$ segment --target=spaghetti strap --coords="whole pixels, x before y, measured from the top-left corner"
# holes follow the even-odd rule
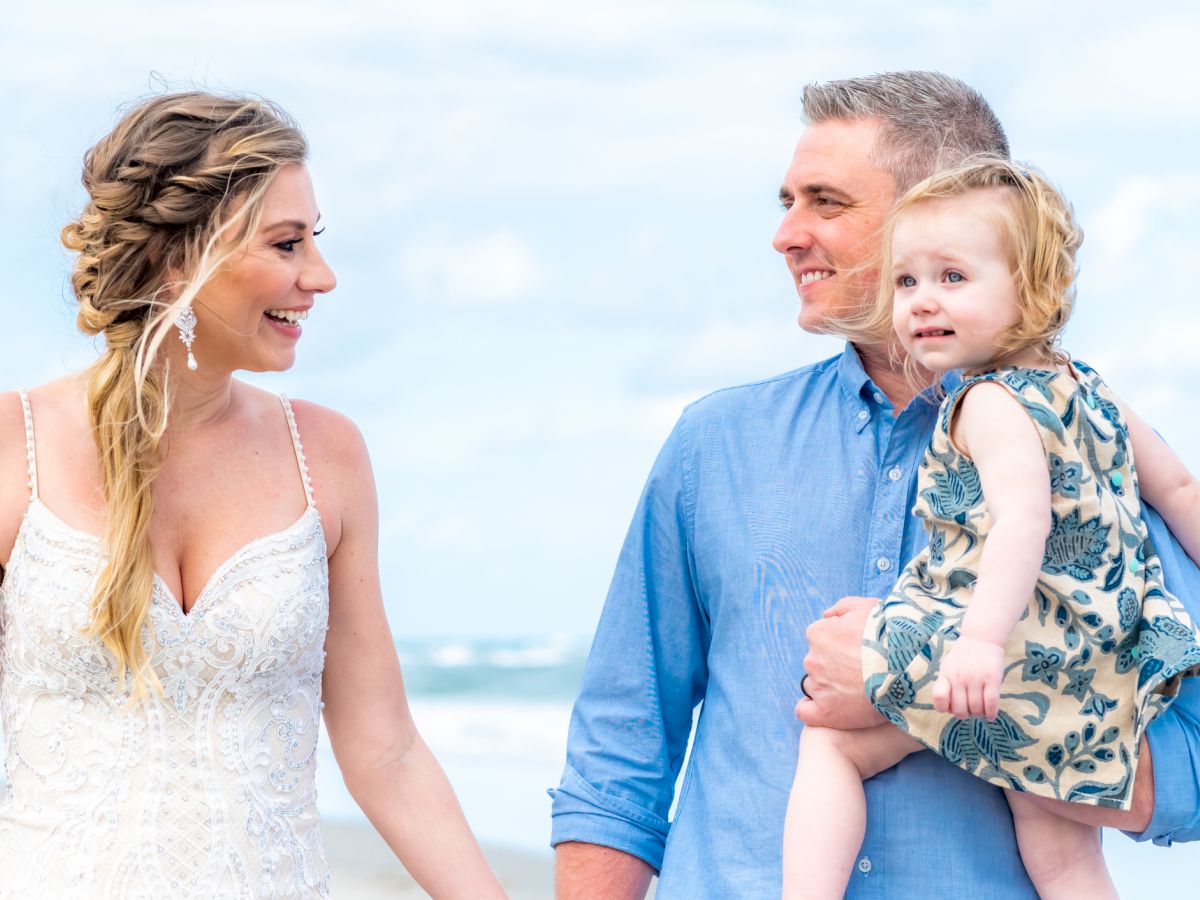
[[[305,492],[307,505],[315,508],[311,479],[308,468],[291,404],[285,395],[280,393],[279,397],[287,420],[298,467],[300,472]]]
[[[25,427],[26,445],[26,451],[29,477],[28,486],[31,492],[31,500],[38,500],[38,481],[32,412],[27,391],[22,387],[17,387],[22,406]]]

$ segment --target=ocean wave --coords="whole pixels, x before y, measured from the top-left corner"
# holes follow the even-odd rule
[[[588,648],[586,639],[557,635],[532,638],[466,640],[460,639],[405,639],[396,643],[409,693],[414,697],[506,698],[516,700],[562,700],[572,698],[577,692]]]

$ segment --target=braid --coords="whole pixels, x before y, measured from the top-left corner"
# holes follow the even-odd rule
[[[282,165],[304,161],[308,151],[302,134],[280,109],[264,101],[191,92],[154,97],[134,107],[85,157],[82,182],[90,198],[79,217],[62,228],[61,243],[77,255],[70,281],[78,302],[77,325],[84,334],[104,336],[105,351],[87,372],[86,393],[91,430],[98,452],[108,518],[104,538],[109,556],[96,582],[89,634],[99,636],[112,654],[123,691],[126,675],[132,675],[135,695],[157,682],[140,638],[152,597],[154,566],[149,530],[154,510],[152,485],[162,463],[162,443],[170,409],[166,362],[157,353],[182,310],[189,305],[207,279],[255,225],[265,190]]]

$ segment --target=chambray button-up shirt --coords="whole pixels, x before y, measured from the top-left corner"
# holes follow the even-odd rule
[[[919,397],[898,415],[867,376],[850,346],[841,356],[772,379],[715,393],[686,408],[654,465],[620,556],[573,713],[563,780],[553,795],[552,843],[580,841],[613,847],[640,857],[661,871],[660,900],[779,897],[782,828],[800,728],[792,713],[807,647],[804,628],[842,595],[887,596],[899,571],[927,542],[925,530],[912,515],[918,466],[934,424],[937,405]],[[847,891],[850,898],[1035,898],[1019,857],[1003,792],[924,751],[866,782],[869,828]],[[1157,798],[1154,820],[1144,836],[1162,843],[1200,838],[1200,679],[1189,679],[1180,697],[1150,728]],[[1148,517],[1169,585],[1200,621],[1200,574],[1152,512]],[[692,750],[672,822],[667,820],[697,707],[701,703]],[[837,810],[812,810],[813,816],[837,816]]]

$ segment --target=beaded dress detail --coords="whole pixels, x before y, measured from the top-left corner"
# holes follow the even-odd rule
[[[243,546],[215,571],[187,614],[157,574],[143,640],[163,691],[129,706],[129,686],[119,692],[112,656],[98,639],[83,635],[90,622],[90,601],[103,556],[99,538],[69,526],[39,500],[32,416],[28,398],[23,390],[31,498],[0,588],[0,712],[3,716],[6,788],[0,796],[0,898],[206,898],[307,898],[328,896],[328,876],[316,807],[315,771],[328,600],[327,548],[292,410],[286,398],[280,397],[302,478],[307,506],[293,525]]]

